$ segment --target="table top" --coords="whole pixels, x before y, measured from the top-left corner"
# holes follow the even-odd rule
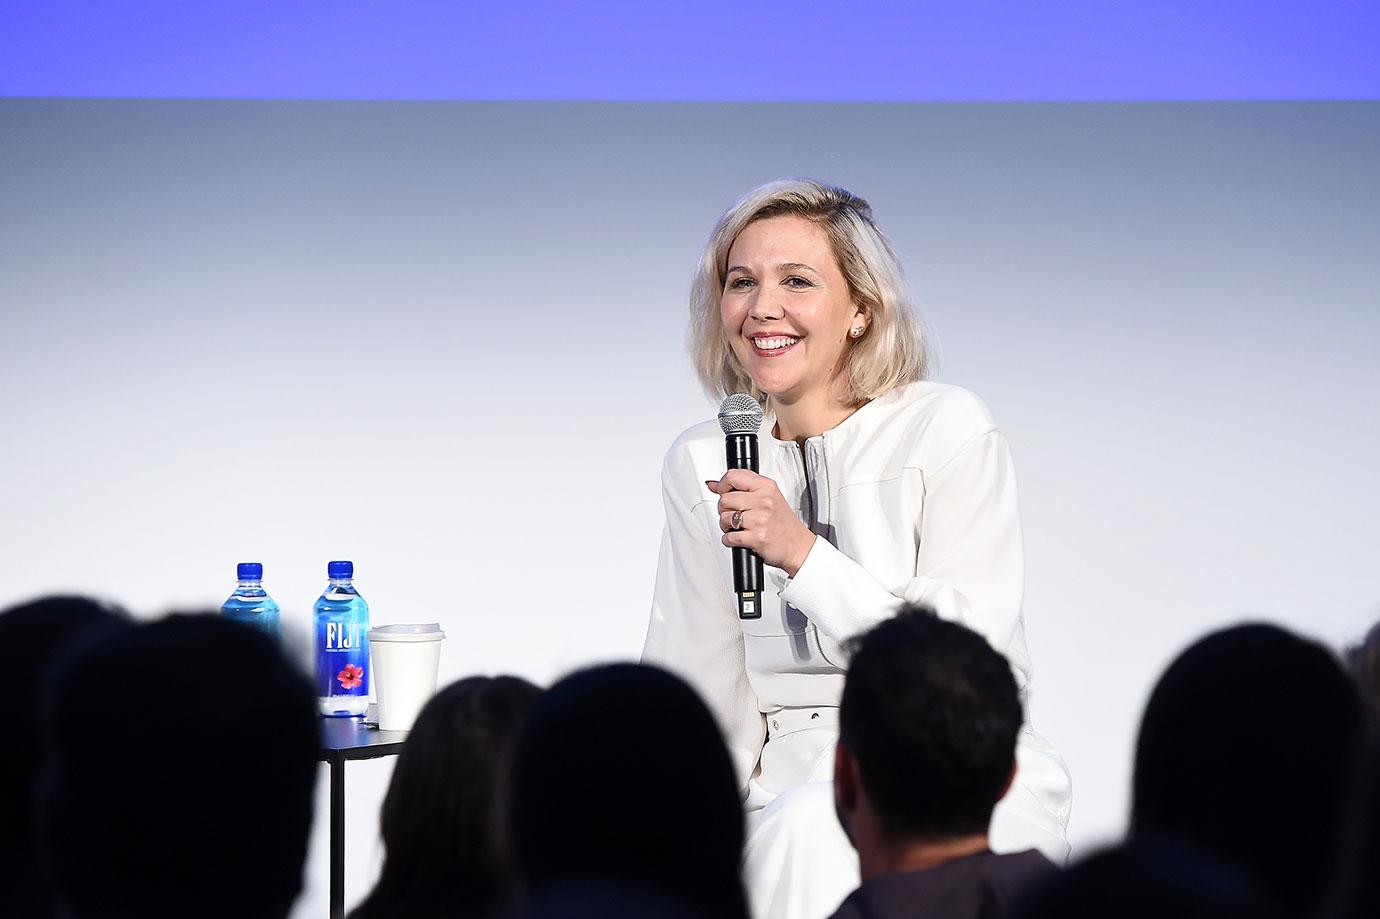
[[[318,718],[320,725],[320,740],[319,761],[333,762],[376,758],[398,754],[409,732],[395,731],[381,731],[377,727],[365,724],[362,718],[327,717],[322,716]]]

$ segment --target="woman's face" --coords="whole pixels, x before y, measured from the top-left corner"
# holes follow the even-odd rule
[[[854,303],[825,229],[803,218],[787,215],[754,221],[741,231],[730,249],[721,306],[722,321],[727,338],[758,389],[789,404],[824,393],[842,369],[853,327],[866,325],[866,316]]]

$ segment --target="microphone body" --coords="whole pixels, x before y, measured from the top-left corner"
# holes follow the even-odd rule
[[[728,396],[721,405],[718,419],[726,438],[726,469],[746,469],[759,472],[758,433],[764,417],[762,407],[752,395],[745,393],[736,393]],[[760,619],[762,614],[761,603],[764,582],[763,564],[759,555],[745,548],[735,546],[732,550],[733,579],[740,619]]]
[[[732,547],[732,558],[734,589],[738,599],[738,610],[740,619],[757,619],[761,617],[761,594],[764,584],[763,562],[757,554],[744,547]],[[758,439],[756,433],[731,433],[726,436],[726,469],[747,469],[755,472],[759,471]]]

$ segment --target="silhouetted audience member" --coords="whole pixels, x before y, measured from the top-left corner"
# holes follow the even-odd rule
[[[1356,682],[1363,700],[1367,705],[1372,723],[1372,734],[1380,733],[1377,729],[1380,721],[1380,623],[1376,623],[1368,632],[1362,641],[1357,645],[1347,649],[1345,657],[1348,668]]]
[[[1372,919],[1380,915],[1380,824],[1380,623],[1376,623],[1360,643],[1347,649],[1345,653],[1346,664],[1359,690],[1369,716],[1369,743],[1362,770],[1349,812],[1340,881],[1324,915],[1344,919]]]
[[[76,919],[202,917],[285,917],[299,892],[311,818],[318,738],[313,689],[266,635],[213,615],[175,615],[107,637],[68,659],[54,678],[48,709],[47,740],[38,791],[40,852],[51,872],[61,915]]]
[[[125,626],[123,614],[96,601],[81,597],[57,596],[18,605],[0,613],[0,672],[4,680],[8,738],[0,762],[0,914],[27,917],[48,916],[52,911],[51,894],[41,880],[34,841],[33,788],[39,765],[40,725],[40,699],[54,663],[78,641],[104,630]]]
[[[1327,914],[1345,919],[1374,919],[1380,915],[1380,811],[1380,742],[1373,742],[1366,757],[1364,776],[1357,793],[1354,817],[1348,836],[1348,845],[1337,893]]]
[[[1012,914],[1013,919],[1279,919],[1274,903],[1263,897],[1244,873],[1206,860],[1202,856],[1166,842],[1138,838],[1121,847],[1104,850],[1039,883],[1021,899]]]
[[[364,902],[352,912],[351,919],[432,919],[436,917],[483,917],[508,907],[514,886],[507,808],[512,756],[519,728],[541,690],[525,680],[510,676],[465,678],[439,691],[420,713],[399,757],[381,811],[381,829],[386,855],[378,882]]]
[[[1193,645],[1171,664],[1153,691],[1142,722],[1135,761],[1132,833],[1176,841],[1226,865],[1244,870],[1291,915],[1308,915],[1317,907],[1331,880],[1338,860],[1344,814],[1354,781],[1364,729],[1359,697],[1334,655],[1322,646],[1270,625],[1250,624],[1214,633]]]
[[[515,853],[518,870],[534,915],[551,915],[552,902],[595,885],[623,892],[623,896],[668,899],[720,919],[746,919],[747,911],[740,873],[744,828],[734,771],[716,721],[694,691],[679,678],[657,668],[620,663],[578,672],[560,681],[538,700],[522,733],[515,758],[512,795]]]
[[[1014,780],[1016,740],[1023,718],[1017,687],[1008,662],[977,633],[922,608],[909,606],[854,640],[840,709],[841,735],[835,758],[834,793],[838,817],[859,856],[862,883],[835,912],[834,919],[889,919],[893,917],[960,919],[1003,915],[1018,894],[1057,869],[1036,850],[997,855],[989,850],[987,833],[994,807]]]
[[[647,889],[594,883],[563,886],[544,895],[522,912],[522,919],[718,919],[718,915],[656,893]]]

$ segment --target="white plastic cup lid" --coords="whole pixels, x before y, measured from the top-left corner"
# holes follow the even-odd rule
[[[445,633],[440,629],[439,622],[420,624],[392,624],[373,627],[367,633],[368,641],[401,642],[419,642],[438,641],[445,638]]]

